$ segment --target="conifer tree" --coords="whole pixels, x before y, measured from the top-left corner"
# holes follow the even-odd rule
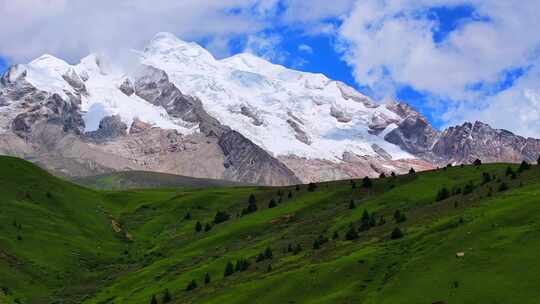
[[[396,223],[401,223],[405,221],[406,221],[406,217],[404,213],[403,214],[400,210],[396,210],[393,216]]]
[[[392,238],[390,239],[398,239],[403,237],[403,233],[399,227],[396,227],[392,232],[390,237]]]
[[[212,227],[209,223],[206,223],[204,230],[206,232],[210,231]]]
[[[308,186],[308,190],[309,192],[313,192],[317,189],[317,185],[314,183],[309,183]]]
[[[339,239],[339,235],[338,231],[334,231],[332,238],[334,240],[335,240]]]
[[[368,188],[372,187],[372,183],[371,179],[367,176],[365,176],[362,181],[362,185],[364,188]]]
[[[289,243],[287,248],[287,252],[293,252],[293,247],[291,243]]]
[[[194,279],[187,285],[186,290],[186,291],[190,291],[196,289],[198,287],[196,281]]]
[[[273,255],[272,251],[270,247],[267,247],[264,253],[264,257],[267,259],[272,259]]]
[[[205,276],[204,281],[205,285],[207,285],[211,283],[211,278],[209,273],[207,272]]]
[[[475,159],[475,161],[473,163],[474,166],[480,166],[482,163],[483,162],[479,159]]]
[[[525,161],[522,161],[517,171],[517,173],[521,174],[523,172],[529,169],[530,167],[529,163]]]
[[[351,224],[348,231],[347,230],[346,236],[346,240],[353,240],[358,239],[359,236],[358,233],[352,224]]]
[[[170,303],[172,301],[172,297],[168,289],[165,289],[162,299],[162,303]]]
[[[292,198],[292,193],[293,192],[289,191],[288,196],[289,199]]]
[[[271,272],[272,270],[272,266],[273,265],[269,264],[268,263],[267,272]]]
[[[396,176],[396,174],[393,170],[391,173],[391,177],[395,178]]]
[[[351,210],[356,208],[356,206],[354,200],[350,200],[349,205],[349,209],[351,209]]]
[[[224,277],[227,277],[233,274],[234,272],[234,266],[231,261],[228,261],[226,265],[224,273]]]
[[[190,212],[187,212],[185,216],[184,217],[185,220],[191,220],[192,217]]]
[[[248,200],[248,204],[247,211],[248,213],[252,213],[257,211],[257,207],[255,195],[251,194]]]
[[[415,169],[411,167],[409,171],[410,176],[411,175],[414,175],[416,173]]]
[[[158,304],[158,302],[155,295],[152,295],[150,302],[150,304]]]
[[[448,189],[446,187],[442,187],[438,192],[436,196],[436,201],[438,202],[446,199],[450,197],[450,193]]]
[[[200,222],[198,220],[195,226],[195,230],[196,232],[200,232],[202,230],[202,226]]]
[[[293,254],[296,255],[302,251],[302,248],[300,244],[297,244],[295,248],[294,249]]]
[[[380,179],[382,179],[386,178],[386,176],[384,172],[382,172],[379,176]]]
[[[275,199],[272,198],[269,203],[268,208],[273,208],[277,206],[277,204],[275,200]]]
[[[214,223],[217,224],[224,222],[230,219],[230,215],[227,212],[223,211],[217,211],[217,212],[214,218]]]

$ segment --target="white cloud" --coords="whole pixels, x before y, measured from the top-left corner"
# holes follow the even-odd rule
[[[389,1],[363,0],[357,2],[355,7],[345,19],[339,30],[341,41],[340,47],[347,61],[354,68],[354,76],[358,83],[369,86],[382,96],[392,94],[400,85],[408,85],[442,100],[456,102],[448,106],[451,110],[443,118],[449,123],[460,122],[458,117],[471,118],[465,111],[471,111],[484,120],[516,130],[524,131],[521,125],[534,127],[534,133],[540,136],[540,125],[532,123],[533,119],[540,120],[540,115],[533,111],[531,115],[518,115],[512,124],[499,124],[493,116],[497,111],[496,106],[504,106],[510,110],[512,103],[514,108],[530,108],[536,106],[522,92],[539,88],[540,77],[528,76],[535,79],[491,97],[490,92],[469,89],[479,83],[491,84],[500,82],[508,70],[531,65],[539,65],[540,61],[534,56],[540,48],[540,32],[535,30],[538,26],[539,1],[435,0]],[[428,16],[430,7],[469,5],[475,8],[477,14],[489,20],[468,20],[462,23],[441,42],[434,42],[433,33],[440,25]]]
[[[267,26],[266,16],[274,14],[276,0],[184,0],[180,1],[170,0],[155,0],[150,3],[144,0],[96,0],[92,1],[80,0],[0,0],[0,53],[16,62],[27,61],[47,52],[73,61],[93,51],[112,51],[129,48],[141,48],[156,32],[167,31],[172,32],[187,40],[206,38],[211,39],[211,45],[217,49],[222,48],[225,44],[224,40],[240,35],[255,33]]]
[[[279,47],[282,39],[280,35],[272,34],[259,33],[259,34],[250,35],[247,40],[246,45],[244,52],[251,53],[272,62],[279,63],[283,63],[287,60],[288,53]]]
[[[298,46],[298,50],[301,52],[307,53],[308,54],[312,54],[313,52],[313,51],[312,47],[306,44],[301,44]]]

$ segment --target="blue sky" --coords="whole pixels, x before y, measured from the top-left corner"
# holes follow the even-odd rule
[[[377,100],[392,98],[407,102],[419,110],[438,128],[478,119],[529,136],[540,137],[540,33],[531,29],[539,27],[537,13],[540,9],[539,1],[442,0],[434,1],[418,0],[333,0],[330,5],[327,0],[208,0],[190,1],[154,0],[150,10],[146,0],[132,0],[128,8],[119,1],[96,0],[91,3],[78,0],[68,2],[30,0],[9,3],[8,14],[0,17],[0,41],[10,41],[0,45],[0,72],[9,64],[26,62],[44,53],[50,53],[73,63],[90,52],[111,52],[128,48],[142,48],[154,34],[160,31],[172,32],[184,40],[195,41],[205,46],[218,58],[247,51],[293,69],[324,74],[330,78],[342,81]],[[94,27],[97,18],[103,23],[101,27]],[[178,18],[178,12],[182,12],[183,18]]]

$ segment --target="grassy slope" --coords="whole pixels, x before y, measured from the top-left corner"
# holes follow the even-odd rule
[[[234,188],[134,190],[118,192],[98,192],[84,189],[58,180],[25,162],[9,158],[0,158],[0,194],[3,199],[0,211],[0,271],[0,287],[9,286],[9,299],[19,298],[25,303],[49,303],[53,299],[90,303],[148,303],[152,294],[160,295],[168,287],[176,303],[428,303],[443,300],[452,303],[534,303],[539,294],[540,266],[536,254],[540,248],[540,168],[534,167],[513,180],[504,177],[505,164],[455,168],[375,181],[373,189],[352,188],[348,181],[320,184],[316,192],[308,192],[305,185],[298,192],[293,187],[281,189],[286,195],[290,190],[294,195],[272,210],[266,207],[271,197],[277,198],[277,188]],[[372,228],[355,241],[343,240],[351,222],[358,223],[364,210],[386,216],[386,224]],[[454,196],[442,202],[434,203],[436,192],[443,186],[463,185],[470,181],[478,185],[472,194]],[[211,231],[195,233],[195,221],[210,222],[217,210],[225,210],[234,215],[230,221],[214,226]],[[405,210],[408,220],[399,226],[405,231],[405,238],[391,241],[388,236],[397,225],[390,218],[395,209]],[[252,264],[248,270],[223,279],[225,263],[247,257]],[[256,194],[259,209],[256,213],[241,217],[235,216],[243,208],[250,193]],[[510,185],[510,191],[498,192],[499,180],[480,186],[482,172],[493,173]],[[318,251],[311,248],[319,233],[331,237],[335,230],[339,232],[339,239],[325,244]],[[269,246],[273,249],[274,259],[255,264],[255,256]],[[298,255],[285,252],[289,243],[302,245],[303,249]],[[118,220],[124,231],[115,233],[111,228],[110,219]],[[190,292],[183,290],[193,278],[200,287]],[[212,283],[204,287],[203,277],[208,271],[212,277]],[[348,209],[349,199],[356,199],[357,209]],[[20,231],[11,224],[14,218],[23,225]],[[455,253],[465,251],[465,258],[456,258]],[[192,220],[182,219],[188,211],[192,214]],[[488,196],[488,187],[494,188],[493,196]],[[33,201],[27,201],[25,192],[29,193]],[[269,262],[274,270],[266,272]],[[46,191],[52,192],[52,198],[47,198]],[[128,231],[133,241],[124,236]]]
[[[83,186],[97,189],[108,190],[119,190],[143,188],[160,188],[183,187],[197,188],[208,187],[222,187],[239,186],[243,184],[230,181],[211,179],[196,178],[163,173],[139,171],[126,171],[122,172],[79,178],[75,179],[74,182]]]

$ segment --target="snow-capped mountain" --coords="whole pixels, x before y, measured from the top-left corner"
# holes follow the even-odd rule
[[[44,55],[29,63],[11,67],[0,79],[0,152],[29,158],[65,175],[85,175],[115,170],[137,169],[159,171],[201,177],[222,178],[253,183],[278,184],[377,175],[382,172],[405,171],[412,167],[427,169],[446,162],[462,162],[481,156],[481,145],[474,141],[474,128],[438,132],[415,110],[403,103],[378,104],[345,84],[328,78],[323,75],[296,71],[274,64],[250,54],[240,54],[219,61],[198,44],[185,42],[168,33],[159,33],[142,51],[133,51],[130,66],[117,64],[92,53],[73,66],[50,55]],[[489,160],[535,159],[540,146],[537,140],[518,137],[513,135],[503,143],[509,147],[491,152]],[[481,128],[491,137],[502,136],[500,130]],[[471,143],[456,137],[470,135],[477,148],[470,150]]]

